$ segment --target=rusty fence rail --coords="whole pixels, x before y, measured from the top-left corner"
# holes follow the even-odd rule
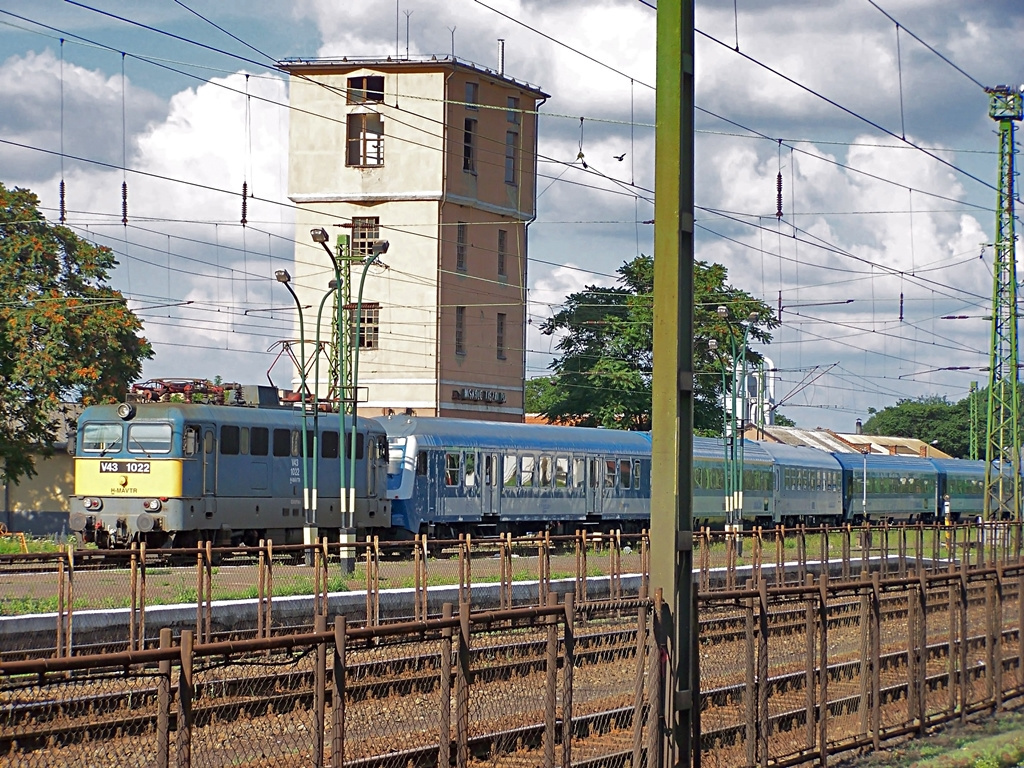
[[[257,547],[214,548],[208,543],[192,549],[69,550],[45,555],[7,555],[0,559],[0,615],[41,614],[53,617],[53,641],[24,648],[7,645],[0,657],[9,659],[32,652],[59,657],[89,652],[94,640],[76,629],[75,615],[87,611],[121,611],[124,631],[106,649],[140,650],[157,644],[160,625],[153,612],[178,606],[172,626],[191,628],[198,643],[224,636],[213,608],[218,601],[242,601],[251,604],[250,618],[230,630],[234,638],[263,638],[306,630],[347,592],[361,595],[355,608],[350,594],[345,611],[352,623],[372,626],[386,621],[423,620],[440,615],[442,601],[467,602],[481,609],[544,605],[549,593],[571,591],[577,604],[625,597],[648,588],[649,553],[648,534],[598,534],[581,531],[571,536],[436,539],[390,542],[373,539],[346,544],[323,541],[312,547],[261,542]],[[700,591],[734,590],[748,581],[769,586],[802,585],[808,576],[827,572],[831,582],[858,580],[865,573],[878,572],[882,578],[955,567],[976,570],[1021,560],[1021,522],[987,524],[837,527],[756,529],[735,534],[704,528],[694,535]],[[193,618],[183,615],[187,605],[194,605]],[[430,594],[449,586],[445,595]]]
[[[522,765],[524,758],[546,766],[569,766],[592,762],[640,765],[660,730],[648,727],[651,712],[659,712],[659,653],[654,653],[651,602],[644,599],[578,607],[569,593],[560,604],[552,594],[544,606],[471,613],[468,604],[444,606],[441,618],[371,627],[349,627],[343,617],[318,617],[314,632],[233,642],[198,643],[191,629],[174,638],[169,629],[161,632],[159,648],[104,655],[0,663],[0,757],[24,766],[95,765],[217,766],[247,764],[421,768],[454,765],[464,767],[482,756],[492,765]]]

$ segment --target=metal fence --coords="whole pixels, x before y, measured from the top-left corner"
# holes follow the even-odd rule
[[[329,628],[326,617],[319,617],[313,633],[200,645],[189,629],[174,641],[169,630],[162,631],[159,648],[115,654],[0,663],[0,760],[27,766],[155,765],[160,766],[292,765],[391,768],[465,766],[482,756],[495,766],[533,764],[567,767],[591,760],[641,765],[650,741],[661,735],[646,725],[658,705],[658,654],[652,650],[652,613],[647,599],[577,607],[569,594],[560,605],[552,594],[545,606],[470,614],[469,605],[446,605],[440,619],[351,629],[341,616]]]

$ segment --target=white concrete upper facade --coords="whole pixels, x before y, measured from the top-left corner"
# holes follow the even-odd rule
[[[332,245],[338,232],[352,233],[354,249],[365,248],[367,233],[391,243],[382,267],[368,268],[362,302],[374,310],[375,339],[361,347],[359,361],[360,412],[368,415],[413,410],[420,414],[522,421],[525,354],[526,229],[536,212],[536,108],[547,96],[533,87],[475,66],[445,58],[438,60],[340,60],[286,61],[281,66],[291,73],[291,98],[289,196],[297,205],[294,286],[302,304],[317,308],[333,273],[327,254],[309,238],[310,229],[321,226],[330,232]],[[316,315],[306,315],[307,354],[312,354]],[[321,395],[328,391],[326,361],[320,364]],[[354,300],[363,266],[352,265]],[[324,322],[320,338],[330,339],[330,324]]]

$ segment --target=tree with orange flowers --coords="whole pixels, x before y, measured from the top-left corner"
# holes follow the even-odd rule
[[[53,415],[61,401],[92,402],[117,400],[141,372],[142,361],[152,356],[152,347],[139,333],[143,324],[129,308],[123,295],[108,285],[109,271],[117,264],[111,251],[82,240],[69,228],[48,222],[40,212],[38,198],[29,190],[0,186],[0,342],[0,480],[16,483],[21,477],[34,475],[34,456],[47,454],[54,439]]]

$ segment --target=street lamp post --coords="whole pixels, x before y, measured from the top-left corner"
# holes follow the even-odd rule
[[[306,401],[307,387],[305,365],[305,346],[303,311],[302,305],[290,283],[291,277],[287,270],[282,269],[275,272],[275,279],[284,285],[291,295],[296,305],[299,320],[300,338],[300,353],[299,357],[300,379],[300,400],[302,412],[302,465],[304,540],[316,534],[310,531],[314,527],[310,515],[310,491],[308,473],[308,466]]]
[[[724,461],[723,466],[723,488],[725,523],[727,531],[732,522],[732,454],[731,445],[733,434],[731,426],[727,421],[728,417],[726,405],[727,385],[725,360],[718,351],[718,343],[716,339],[709,339],[708,344],[709,350],[714,353],[720,362],[721,374]]]

